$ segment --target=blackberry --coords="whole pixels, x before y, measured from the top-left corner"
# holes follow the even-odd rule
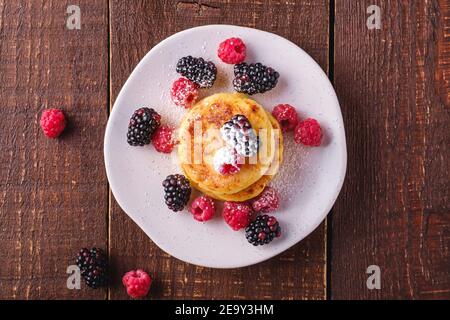
[[[187,56],[180,59],[177,64],[176,68],[176,72],[197,84],[203,88],[207,88],[212,87],[215,81],[217,72],[216,66],[210,61],[206,61],[202,58],[196,58],[191,56]]]
[[[257,136],[248,119],[243,115],[237,115],[234,116],[222,126],[220,130],[222,138],[224,139],[226,143],[235,149],[239,155],[246,157],[254,156],[257,154],[259,145],[259,140]]]
[[[275,217],[266,215],[260,215],[251,223],[246,228],[245,230],[247,241],[255,246],[267,244],[271,242],[275,237],[279,237],[281,234],[281,229]]]
[[[99,287],[105,287],[108,283],[108,267],[107,258],[101,249],[97,248],[93,248],[89,250],[83,247],[78,254],[76,261],[77,266],[80,268],[81,274],[84,278],[88,286],[95,289]]]
[[[234,66],[234,72],[235,78],[233,82],[234,89],[239,92],[245,93],[251,95],[258,93],[263,93],[272,89],[276,86],[279,77],[279,73],[272,68],[264,65],[260,63],[252,64],[248,64],[244,62]]]
[[[165,202],[169,209],[175,212],[182,210],[189,200],[191,193],[191,187],[189,182],[187,178],[180,174],[173,174],[175,175],[170,175],[164,180],[162,184],[164,188],[165,194]]]
[[[160,125],[160,121],[161,117],[155,110],[151,108],[144,107],[136,110],[133,114],[131,118],[128,126],[127,139],[128,144],[132,146],[141,146],[149,144],[151,142],[151,138],[153,134]]]

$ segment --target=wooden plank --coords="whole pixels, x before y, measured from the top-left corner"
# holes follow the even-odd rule
[[[0,189],[0,299],[105,298],[107,290],[93,290],[82,285],[82,290],[68,290],[66,286],[66,267],[73,263],[78,250],[84,246],[98,246],[107,248],[107,182],[103,166],[102,139],[107,117],[108,90],[107,5],[104,1],[76,1],[81,9],[81,30],[70,30],[66,29],[67,3],[59,1],[0,1],[0,99],[2,103],[2,115],[0,119],[0,170],[1,174]],[[40,130],[39,121],[41,111],[48,107],[63,108],[71,122],[68,129],[59,140],[48,140]]]
[[[127,298],[126,294],[120,282],[120,276],[128,270],[140,267],[156,274],[156,280],[150,294],[151,298],[158,299],[202,298],[206,299],[230,298],[325,299],[325,249],[326,244],[325,225],[323,224],[308,238],[281,255],[267,262],[247,268],[230,270],[217,270],[193,266],[174,259],[157,248],[137,226],[121,210],[113,199],[110,211],[110,254],[114,261],[116,281],[110,292],[110,298],[114,299]],[[327,70],[328,52],[328,1],[292,1],[288,2],[262,1],[247,1],[244,7],[241,1],[208,1],[196,2],[158,1],[140,2],[110,1],[112,93],[110,98],[113,102],[122,86],[137,63],[152,47],[165,38],[178,31],[199,25],[219,23],[242,25],[275,32],[295,42],[308,52]]]
[[[348,172],[344,188],[334,208],[332,220],[332,240],[331,290],[333,299],[407,299],[450,298],[450,200],[449,196],[450,148],[449,114],[450,14],[448,1],[376,1],[368,0],[362,1],[336,0],[335,57],[335,85],[343,110],[348,142]],[[382,29],[369,30],[366,26],[366,8],[373,3],[381,6]],[[378,265],[381,269],[381,290],[368,290],[366,269],[369,265]]]

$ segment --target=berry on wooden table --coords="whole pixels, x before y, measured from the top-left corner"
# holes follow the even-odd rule
[[[64,130],[66,126],[66,121],[65,116],[62,110],[58,109],[47,109],[42,112],[40,120],[40,125],[45,135],[50,138],[57,138]]]
[[[144,271],[140,269],[136,270],[132,270],[126,273],[122,278],[122,284],[126,287],[127,293],[130,297],[135,298],[140,298],[144,297],[148,294],[152,281],[151,277]]]
[[[108,283],[108,264],[106,256],[101,249],[97,248],[93,248],[89,250],[83,247],[78,254],[76,261],[77,266],[80,268],[81,274],[84,278],[88,286],[95,289],[99,287],[105,287]]]

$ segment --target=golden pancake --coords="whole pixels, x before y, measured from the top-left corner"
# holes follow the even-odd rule
[[[248,187],[234,194],[220,194],[211,192],[203,189],[193,182],[191,180],[192,186],[207,195],[215,199],[226,201],[231,201],[240,202],[248,200],[253,198],[259,195],[263,191],[266,186],[273,178],[278,171],[280,165],[283,159],[283,138],[279,124],[271,114],[267,113],[268,116],[273,128],[278,135],[275,140],[277,145],[276,144],[277,153],[273,163],[271,167],[268,172],[264,175],[257,181]]]
[[[265,110],[256,102],[245,95],[236,93],[220,93],[205,98],[194,105],[181,122],[178,138],[179,142],[178,153],[180,164],[185,174],[195,187],[204,192],[223,195],[234,194],[249,187],[260,179],[269,169],[276,153],[274,137],[272,126]],[[216,151],[226,145],[220,134],[220,128],[236,114],[242,114],[247,118],[258,136],[260,141],[260,148],[257,156],[250,158],[246,158],[246,162],[237,174],[231,175],[222,175],[214,169],[213,158]]]

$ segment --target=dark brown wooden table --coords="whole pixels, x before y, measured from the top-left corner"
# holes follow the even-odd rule
[[[150,299],[272,298],[277,299],[450,299],[450,3],[446,0],[388,0],[208,1],[135,1],[73,0],[81,8],[81,30],[68,30],[66,26],[66,1],[22,1],[0,0],[0,99],[2,106],[0,120],[0,299],[122,299],[127,297],[119,279],[126,270],[142,267],[153,273],[156,279],[150,293]],[[294,42],[307,51],[328,74],[336,89],[344,117],[348,147],[348,171],[343,189],[327,220],[306,239],[281,255],[259,265],[233,270],[216,270],[186,264],[161,251],[120,209],[108,188],[103,159],[103,136],[109,112],[120,89],[139,60],[157,43],[177,31],[204,24],[236,24],[274,32]],[[67,269],[80,247],[102,247],[109,253],[114,281],[108,289],[92,290],[83,285],[81,290],[67,290]],[[51,140],[43,136],[38,124],[41,110],[48,107],[62,107],[70,118],[70,126],[61,139]],[[381,270],[381,290],[368,290],[366,268],[377,264]],[[381,7],[381,29],[367,29],[366,22],[369,16],[366,10],[372,3]]]

